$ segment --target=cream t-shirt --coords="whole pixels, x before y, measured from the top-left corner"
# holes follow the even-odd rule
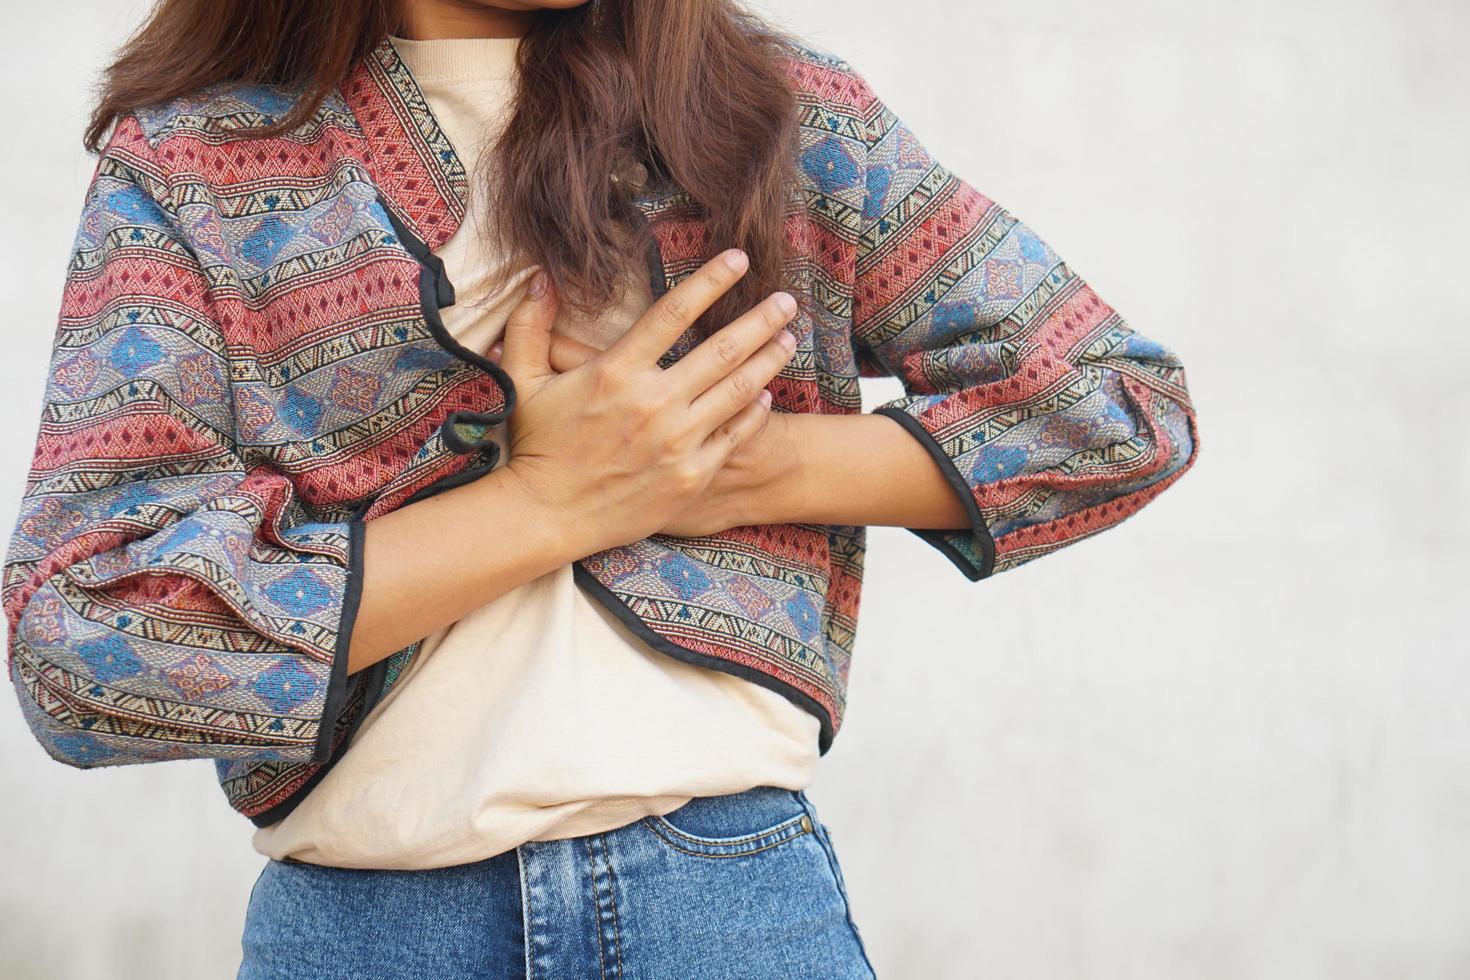
[[[481,860],[528,842],[596,833],[677,808],[694,796],[732,793],[763,784],[799,790],[810,785],[818,755],[818,719],[778,693],[733,675],[685,663],[646,645],[612,614],[574,584],[571,564],[513,589],[426,638],[394,688],[363,718],[349,749],[290,814],[254,832],[253,847],[263,855],[342,867],[406,869],[438,867]],[[496,134],[515,82],[515,38],[410,40],[392,39],[454,147],[472,172],[484,142]],[[464,346],[483,353],[498,339],[535,266],[520,269],[500,296],[487,295],[486,280],[499,259],[484,248],[472,180],[469,213],[459,231],[437,251],[456,290],[456,304],[442,311],[446,328]],[[562,307],[555,330],[604,349],[653,302],[641,258],[631,264],[621,304],[595,322],[583,322]],[[508,458],[504,423],[491,432],[501,447],[500,466]]]

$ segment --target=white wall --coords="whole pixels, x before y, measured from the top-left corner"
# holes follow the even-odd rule
[[[1182,355],[1200,416],[1202,460],[1180,483],[1123,526],[1016,571],[972,584],[905,530],[874,529],[847,723],[810,793],[833,830],[859,923],[885,978],[1444,978],[1470,975],[1470,638],[1450,605],[1470,584],[1470,441],[1461,428],[1470,406],[1470,278],[1464,271],[1470,143],[1469,7],[1428,0],[1182,4],[1151,0],[907,0],[768,0],[777,18],[852,61],[943,162],[1033,226],[1137,328]],[[226,807],[207,762],[78,772],[51,762],[31,739],[10,696],[0,698],[1,955],[7,977],[231,976],[246,896],[263,860],[249,848],[249,826]],[[140,16],[141,2],[78,1],[9,11],[4,79],[2,175],[9,184],[0,287],[12,337],[0,382],[0,511],[14,515],[32,442],[64,263],[92,161],[76,145],[94,72]],[[869,390],[870,403],[897,393],[886,382]]]

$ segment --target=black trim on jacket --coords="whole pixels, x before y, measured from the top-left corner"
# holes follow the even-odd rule
[[[982,566],[977,572],[971,561],[954,547],[945,537],[946,530],[912,528],[908,529],[946,555],[970,581],[978,581],[992,575],[995,561],[995,545],[987,523],[979,509],[970,486],[957,469],[953,461],[917,419],[897,406],[889,405],[874,409],[873,414],[884,415],[893,419],[915,436],[939,466],[941,471],[962,502],[973,532],[980,540],[982,552]]]
[[[363,523],[355,518],[348,520],[348,556],[346,588],[342,604],[322,717],[311,760],[317,763],[326,761],[331,755],[332,737],[348,692],[347,665],[351,635],[361,597],[362,579]]]
[[[792,686],[758,669],[733,661],[704,654],[676,644],[654,631],[609,589],[586,569],[580,560],[573,563],[573,579],[600,602],[646,644],[663,653],[693,665],[722,671],[776,692],[817,718],[820,726],[818,740],[819,754],[825,755],[833,741],[834,731],[830,715],[819,702]]]

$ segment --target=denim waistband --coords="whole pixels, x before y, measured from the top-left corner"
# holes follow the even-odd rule
[[[430,977],[482,976],[535,978],[652,976],[705,977],[873,977],[852,917],[846,891],[826,829],[804,791],[759,786],[743,792],[695,798],[667,814],[643,818],[612,831],[551,841],[533,841],[480,862],[425,870],[369,870],[269,861],[250,896],[239,979],[292,975]]]

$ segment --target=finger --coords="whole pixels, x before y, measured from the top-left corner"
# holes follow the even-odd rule
[[[694,398],[726,378],[792,319],[797,309],[796,301],[789,293],[777,292],[708,337],[667,370],[668,377]]]
[[[587,363],[602,353],[600,349],[554,332],[551,337],[550,355],[549,359],[552,370],[563,374]]]
[[[557,373],[564,373],[579,367],[588,362],[601,353],[601,349],[591,346],[553,332],[550,339],[549,360],[551,370]],[[498,363],[503,355],[503,340],[497,339],[486,354],[489,359]]]
[[[763,389],[758,396],[716,427],[706,438],[697,452],[704,457],[703,462],[710,470],[718,470],[739,447],[759,432],[769,419],[770,392]]]
[[[781,330],[738,368],[695,399],[690,408],[690,417],[695,426],[713,430],[724,420],[753,401],[786,364],[794,353],[795,339],[788,330]]]
[[[537,270],[520,303],[511,311],[506,324],[500,361],[501,366],[517,384],[526,383],[552,375],[549,359],[551,332],[557,307],[555,293],[544,270]]]
[[[750,264],[747,255],[739,249],[728,249],[701,265],[697,270],[656,300],[628,331],[607,349],[610,359],[639,367],[652,366],[693,323],[704,312],[744,274]]]

